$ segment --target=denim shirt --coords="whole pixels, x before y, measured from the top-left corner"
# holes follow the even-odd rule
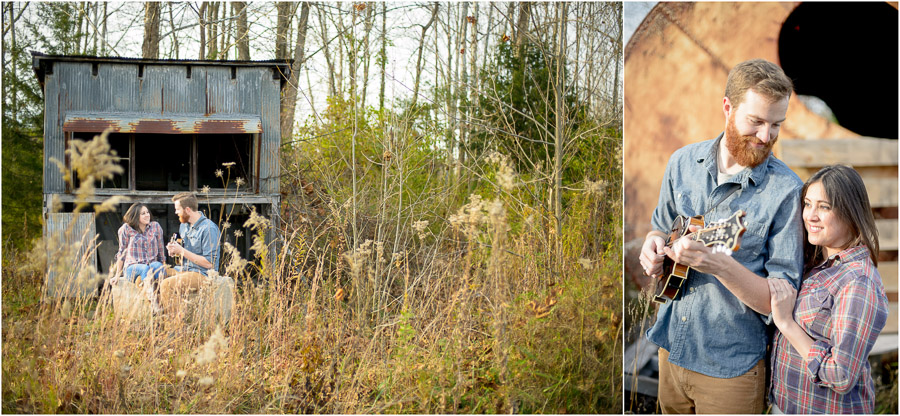
[[[802,182],[785,164],[771,155],[757,167],[741,171],[722,184],[717,184],[717,155],[721,133],[717,138],[686,146],[676,151],[669,160],[661,187],[658,205],[652,217],[652,228],[668,235],[677,215],[692,216],[704,214],[706,223],[730,217],[736,210],[744,210],[743,223],[747,229],[743,235],[739,249],[733,252],[734,259],[752,272],[762,277],[787,279],[798,289],[802,267],[802,231],[800,193]],[[731,378],[744,374],[765,356],[767,341],[766,325],[771,322],[771,317],[759,314],[739,300],[714,276],[691,269],[676,300],[668,302],[660,307],[655,324],[647,331],[648,340],[669,351],[669,361],[683,368],[714,377]],[[705,213],[735,186],[740,187],[708,213]]]
[[[179,230],[179,234],[184,238],[184,248],[188,251],[200,255],[208,260],[213,266],[210,270],[218,270],[219,266],[219,230],[217,226],[202,213],[200,217],[192,226],[190,223],[181,223]],[[192,271],[207,275],[207,269],[201,267],[185,258],[183,265],[183,271]]]

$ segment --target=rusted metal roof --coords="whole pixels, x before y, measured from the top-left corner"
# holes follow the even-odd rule
[[[71,112],[66,115],[63,125],[63,132],[100,132],[110,129],[114,132],[121,133],[187,134],[235,134],[258,133],[262,132],[262,125],[261,118],[256,115],[218,114],[207,116],[201,114],[193,115],[167,115],[161,116],[157,113],[99,113]]]
[[[175,59],[150,59],[123,57],[102,57],[85,55],[81,56],[55,55],[49,55],[35,51],[31,51],[32,57],[32,68],[43,87],[45,75],[53,73],[53,62],[81,62],[94,64],[105,63],[120,63],[140,65],[169,65],[192,66],[215,66],[238,67],[269,67],[273,69],[273,79],[280,79],[283,88],[290,76],[292,60],[270,60],[250,61],[228,60],[197,60]]]

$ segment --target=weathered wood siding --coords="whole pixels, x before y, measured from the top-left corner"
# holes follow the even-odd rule
[[[260,63],[258,67],[248,63],[232,65],[211,62],[205,65],[197,62],[143,63],[137,59],[118,63],[103,59],[96,62],[68,61],[50,57],[39,57],[52,62],[52,70],[43,75],[45,103],[45,127],[44,194],[65,192],[65,183],[62,175],[49,158],[65,160],[65,139],[64,124],[69,114],[76,113],[81,117],[108,118],[118,116],[165,119],[228,119],[245,120],[250,116],[259,117],[259,194],[276,196],[279,191],[277,176],[279,167],[280,125],[280,96],[281,80],[272,74],[277,70],[274,64]]]

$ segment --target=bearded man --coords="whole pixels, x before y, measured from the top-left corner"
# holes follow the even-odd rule
[[[195,195],[189,192],[181,192],[172,198],[175,206],[175,210],[180,222],[179,234],[183,237],[184,246],[171,241],[166,247],[170,257],[183,256],[183,266],[176,267],[178,273],[163,280],[160,284],[160,295],[163,310],[170,314],[175,309],[176,303],[186,291],[197,289],[208,280],[207,272],[211,270],[217,271],[219,266],[219,239],[220,233],[217,225],[198,210],[198,201]]]
[[[646,274],[654,278],[662,277],[664,256],[691,269],[677,296],[660,307],[655,324],[647,332],[648,339],[659,346],[659,404],[663,413],[759,413],[763,411],[766,380],[765,359],[767,340],[766,326],[771,322],[768,279],[785,279],[798,289],[802,267],[801,181],[786,165],[770,153],[786,115],[793,83],[778,66],[760,58],[738,64],[730,71],[723,101],[725,129],[717,138],[685,146],[674,153],[667,164],[657,206],[652,217],[653,230],[646,237],[639,258]],[[739,209],[746,212],[743,222],[747,229],[743,234],[739,249],[732,254],[713,250],[696,241],[683,237],[667,248],[666,239],[677,216],[704,215],[705,222],[728,218]]]

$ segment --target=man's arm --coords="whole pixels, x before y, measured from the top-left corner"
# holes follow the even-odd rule
[[[183,247],[179,245],[179,251],[183,254],[184,258],[198,265],[199,267],[207,269],[212,268],[212,263],[200,254],[193,253],[187,250]]]
[[[699,242],[685,238],[678,241],[673,248],[664,248],[666,254],[677,263],[686,265],[700,272],[714,275],[727,289],[746,305],[760,314],[767,315],[771,312],[770,295],[767,279],[752,272],[730,256],[723,253],[713,253],[712,249]]]

